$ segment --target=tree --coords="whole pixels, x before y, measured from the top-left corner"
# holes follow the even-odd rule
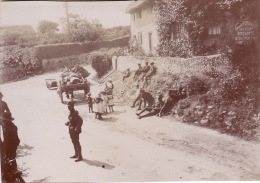
[[[59,24],[58,23],[45,20],[43,20],[39,22],[38,27],[37,29],[39,38],[40,44],[49,44],[56,43],[65,42],[65,40],[64,35],[58,33],[59,30],[58,27]]]
[[[18,25],[14,26],[8,26],[0,27],[0,35],[2,44],[7,46],[10,45],[30,46],[37,44],[37,39],[36,34],[34,30],[31,26],[27,25]]]
[[[246,17],[254,21],[256,21],[260,19],[259,15],[260,1],[256,0],[217,0],[219,1],[211,0],[165,0],[161,1],[156,1],[158,9],[158,17],[157,21],[159,36],[159,41],[158,50],[159,55],[168,56],[183,56],[202,55],[209,54],[211,49],[219,50],[221,52],[228,50],[232,50],[235,44],[235,39],[234,41],[236,23]],[[216,25],[221,27],[221,34],[219,38],[219,42],[211,48],[202,44],[208,37],[208,29],[209,25]],[[183,26],[183,30],[176,40],[172,41],[170,39],[171,35],[171,27],[173,23],[181,24]]]
[[[103,31],[102,25],[98,20],[94,20],[91,22],[90,22],[86,19],[80,17],[80,15],[76,14],[69,14],[70,30],[71,41],[74,42],[94,41],[98,39],[102,35]],[[60,19],[61,24],[62,23],[64,33],[65,31],[66,33],[68,29],[67,26],[67,21],[65,17],[64,17]]]
[[[108,28],[104,30],[104,39],[109,40],[118,38],[130,35],[130,26],[115,26],[117,27]]]

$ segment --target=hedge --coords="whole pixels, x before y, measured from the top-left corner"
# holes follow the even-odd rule
[[[62,57],[73,55],[90,52],[97,49],[103,48],[107,48],[120,47],[127,46],[130,38],[130,36],[125,36],[127,37],[124,37],[112,40],[106,41],[95,42],[75,43],[58,44],[44,45],[35,46],[36,52],[36,57],[39,59],[49,59],[53,58]]]

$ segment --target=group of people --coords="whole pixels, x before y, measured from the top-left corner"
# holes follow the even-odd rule
[[[136,110],[141,110],[140,112],[136,113],[139,119],[151,116],[156,115],[160,117],[167,114],[178,101],[182,99],[186,98],[187,94],[186,90],[182,87],[181,87],[174,89],[168,91],[168,95],[165,101],[163,101],[163,95],[161,94],[158,95],[156,103],[151,93],[147,92],[143,89],[141,89],[138,84],[136,89],[137,89],[135,98],[131,107],[134,108],[137,102],[138,103],[138,109]],[[143,108],[142,110],[142,103],[144,103]],[[146,115],[142,113],[147,112]]]
[[[109,79],[105,86],[104,91],[100,92],[97,97],[92,98],[90,92],[87,96],[87,100],[89,113],[95,113],[95,118],[100,120],[101,118],[102,120],[102,114],[107,113],[108,113],[107,107],[109,110],[109,112],[114,112],[113,107],[114,104],[113,99],[113,91],[114,87],[111,79]],[[82,158],[81,144],[80,146],[79,136],[81,132],[81,127],[83,123],[83,119],[79,115],[78,111],[75,110],[73,101],[69,101],[71,102],[68,102],[68,107],[69,113],[68,120],[69,121],[64,124],[69,127],[69,131],[70,137],[74,147],[75,154],[69,158],[76,158],[75,162],[77,162],[82,161],[83,157]]]
[[[151,77],[152,76],[156,73],[156,67],[154,66],[154,62],[152,62],[151,61],[150,66],[148,62],[145,62],[145,65],[142,67],[141,63],[138,63],[138,68],[134,73],[133,79],[136,80],[140,79],[144,84],[145,85],[149,84],[148,83],[148,81]],[[123,78],[122,82],[123,81],[127,78],[130,77],[131,73],[130,68],[127,68],[127,69],[124,75],[123,74]]]
[[[109,79],[105,86],[104,91],[100,92],[95,98],[92,98],[90,92],[87,97],[87,101],[89,109],[89,113],[95,113],[95,118],[98,119],[102,119],[102,114],[110,112],[110,113],[115,111],[113,109],[114,103],[113,92],[114,86],[111,79]]]
[[[0,127],[2,127],[3,137],[3,141],[0,134],[0,139],[1,159],[1,165],[2,169],[1,173],[4,179],[8,179],[12,177],[7,176],[13,171],[17,171],[16,154],[17,148],[20,142],[20,140],[18,136],[18,130],[17,126],[13,123],[14,118],[13,118],[8,106],[6,102],[2,100],[3,96],[2,92],[0,92]],[[12,164],[12,166],[9,165]]]

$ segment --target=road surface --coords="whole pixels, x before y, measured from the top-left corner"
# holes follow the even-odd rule
[[[44,79],[56,77],[58,73],[49,73],[24,80],[1,85],[1,90],[4,95],[4,99],[8,104],[14,118],[14,122],[18,127],[18,131],[21,142],[18,151],[17,159],[19,167],[23,172],[24,179],[28,182],[105,182],[124,181],[130,182],[145,181],[169,181],[240,180],[260,180],[260,143],[249,142],[208,129],[181,123],[176,119],[152,117],[139,120],[135,114],[135,110],[121,104],[114,107],[115,112],[104,116],[104,120],[100,121],[94,118],[94,114],[90,114],[84,100],[80,100],[82,92],[75,94],[79,98],[75,107],[84,120],[80,137],[84,161],[76,163],[69,157],[75,153],[69,136],[68,127],[64,125],[67,120],[68,110],[66,105],[61,104],[56,90],[47,90]]]

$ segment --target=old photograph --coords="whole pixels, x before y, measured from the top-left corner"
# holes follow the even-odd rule
[[[0,145],[1,167],[0,182],[6,183],[43,182],[158,182],[201,181],[260,181],[260,10],[260,0],[137,0],[133,1],[0,1]]]

